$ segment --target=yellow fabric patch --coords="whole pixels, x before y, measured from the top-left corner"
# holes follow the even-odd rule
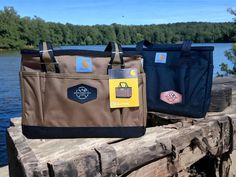
[[[138,78],[124,78],[120,79],[109,79],[109,85],[110,103],[110,108],[115,108],[134,107],[138,107],[139,105],[139,95],[138,82]]]

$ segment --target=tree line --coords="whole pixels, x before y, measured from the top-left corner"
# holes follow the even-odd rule
[[[156,25],[122,25],[118,24],[104,25],[97,25],[89,26],[57,23],[51,22],[46,22],[42,19],[38,17],[31,18],[29,17],[20,17],[14,9],[13,7],[6,7],[0,11],[0,49],[16,49],[24,47],[36,47],[40,40],[52,42],[55,45],[79,45],[106,44],[110,41],[115,41],[124,44],[133,44],[144,39],[157,43],[177,43],[187,39],[197,43],[222,42],[236,42],[236,32],[234,23],[229,22],[221,23],[193,22]]]
[[[232,47],[232,49],[230,49],[226,51],[225,50],[225,55],[229,61],[233,64],[233,67],[231,68],[227,65],[229,64],[222,63],[220,64],[221,70],[222,71],[224,72],[222,73],[217,73],[217,76],[221,76],[236,75],[236,44],[233,44]],[[232,8],[228,9],[228,12],[234,16],[233,21],[234,19],[235,25],[236,23],[236,9],[230,9]]]

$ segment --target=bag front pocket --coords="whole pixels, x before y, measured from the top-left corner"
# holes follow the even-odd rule
[[[162,66],[158,67],[156,71],[157,73],[158,78],[160,87],[159,88],[159,98],[161,102],[164,102],[171,105],[180,104],[185,104],[185,82],[186,70],[186,66],[177,67],[173,66],[171,66],[165,65],[167,66]]]
[[[61,74],[47,74],[46,77],[45,89],[44,110],[44,122],[45,126],[72,127],[112,127],[116,126],[118,127],[122,126],[120,110],[118,109],[110,109],[109,104],[109,95],[108,80],[108,76],[104,75],[91,75],[87,76],[83,75]]]
[[[20,72],[21,91],[22,103],[22,109],[23,107],[22,114],[22,124],[27,125],[42,125],[43,123],[43,99],[44,95],[43,91],[44,83],[43,79],[40,77],[39,73],[25,72]]]
[[[139,108],[124,108],[110,109],[109,94],[108,75],[89,75],[67,74],[44,73],[24,72],[26,76],[22,78],[22,82],[24,85],[23,100],[25,106],[24,113],[27,120],[25,124],[29,125],[47,127],[130,127],[134,126],[139,127],[143,127],[146,120],[144,120],[146,116],[143,109],[144,100],[142,91],[143,91],[145,75],[139,75],[139,84],[140,106]]]
[[[157,64],[153,66],[146,66],[147,82],[147,87],[148,107],[152,109],[151,110],[155,111],[156,110],[165,111],[173,108],[174,106],[183,105],[186,103],[185,95],[186,89],[188,82],[188,78],[186,73],[187,71],[187,65],[177,66],[158,64]]]
[[[189,91],[188,96],[190,101],[190,105],[191,105],[193,109],[198,109],[198,113],[200,111],[202,111],[204,103],[203,105],[203,103],[205,99],[206,90],[209,89],[205,86],[207,86],[207,76],[208,68],[199,66],[200,67],[192,67],[189,73],[189,77],[191,78],[189,86]]]

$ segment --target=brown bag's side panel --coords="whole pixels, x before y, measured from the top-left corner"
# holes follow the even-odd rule
[[[124,57],[125,64],[125,68],[136,68],[138,72],[139,73],[143,73],[142,65],[141,60],[142,62],[142,58],[139,56],[134,56],[132,57]]]
[[[22,88],[22,109],[23,107],[22,116],[22,124],[25,125],[34,125],[36,124],[41,125],[43,121],[43,110],[42,105],[43,101],[42,98],[44,94],[42,91],[43,80],[39,73],[35,73],[31,75],[25,75],[24,72],[21,72],[20,75],[20,79]]]
[[[38,57],[34,57],[30,55],[22,55],[21,67],[21,71],[36,72],[40,72],[41,70],[40,58]]]
[[[142,103],[143,109],[142,107],[143,113],[142,117],[143,121],[143,124],[146,128],[147,118],[147,105],[146,90],[146,74],[144,73],[142,74],[143,82],[142,92],[140,92],[138,93],[142,96],[139,96],[143,98]]]

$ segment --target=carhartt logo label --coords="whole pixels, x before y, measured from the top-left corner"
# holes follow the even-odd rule
[[[159,53],[157,52],[155,56],[155,63],[166,63],[167,55],[167,53]]]
[[[130,76],[135,77],[136,77],[137,73],[135,72],[138,72],[134,69],[131,69],[133,70],[130,70]]]
[[[164,60],[165,58],[166,57],[162,54],[160,54],[160,60]]]
[[[170,91],[162,92],[160,95],[160,99],[165,102],[169,104],[174,104],[183,102],[182,101],[182,95],[172,90]]]
[[[88,64],[87,60],[83,60],[82,63],[82,67],[85,68],[89,68],[89,64]]]
[[[93,87],[92,87],[84,84],[81,84],[74,86],[67,89],[67,94],[68,98],[74,101],[81,103],[85,103],[89,101],[93,100],[97,98],[97,89]]]
[[[76,72],[82,73],[82,72],[86,73],[94,71],[93,70],[92,59],[88,57],[82,57],[80,56],[76,58]]]

